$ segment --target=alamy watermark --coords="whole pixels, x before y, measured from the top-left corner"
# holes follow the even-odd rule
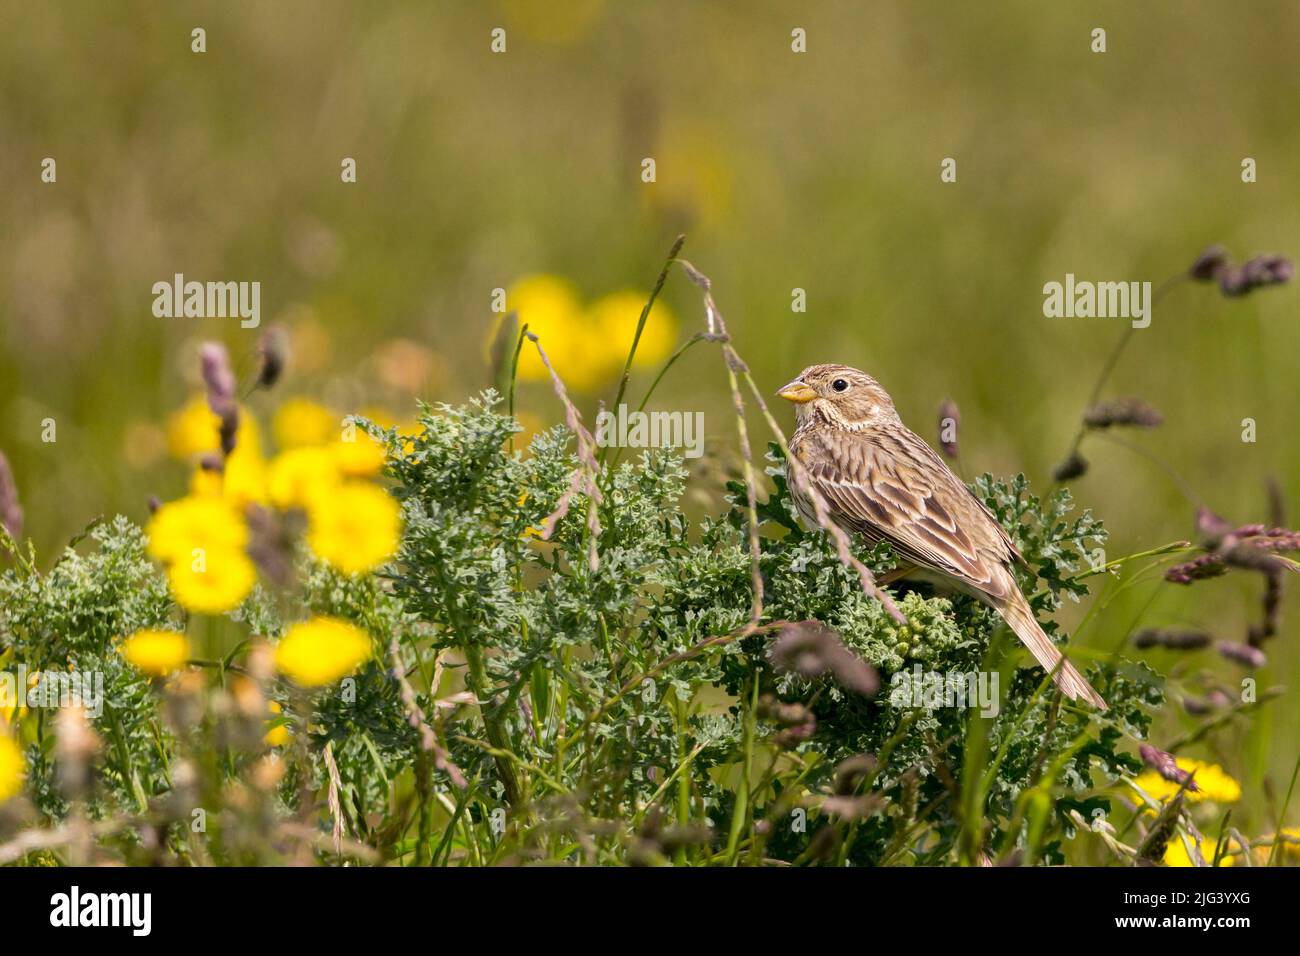
[[[1076,280],[1073,273],[1066,273],[1065,282],[1048,282],[1043,287],[1044,302],[1043,313],[1048,318],[1073,317],[1128,318],[1134,328],[1147,328],[1151,323],[1152,285],[1150,281],[1136,282],[1097,282]]]
[[[684,458],[700,458],[703,453],[704,431],[703,412],[629,411],[626,404],[619,404],[616,414],[603,409],[596,417],[595,440],[600,447],[659,448],[682,448]]]
[[[892,706],[936,709],[941,707],[962,708],[978,708],[982,717],[996,717],[1000,711],[999,692],[1000,677],[998,672],[952,672],[925,671],[920,664],[915,664],[911,671],[901,670],[892,674],[889,701]]]
[[[74,884],[67,893],[57,893],[51,896],[49,922],[52,927],[61,928],[94,927],[119,927],[131,929],[133,936],[140,937],[151,935],[152,894],[148,892],[82,892],[79,886]]]
[[[91,719],[101,717],[104,700],[104,674],[98,671],[28,671],[25,664],[19,664],[16,671],[0,671],[0,710],[22,706],[32,710],[74,707],[81,707]]]
[[[160,318],[217,318],[238,317],[242,328],[257,328],[260,323],[260,281],[212,281],[206,282],[186,281],[182,273],[176,273],[171,282],[160,281],[153,284],[152,289],[154,296],[153,315]]]

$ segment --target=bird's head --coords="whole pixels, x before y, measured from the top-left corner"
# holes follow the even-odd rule
[[[830,423],[852,430],[859,430],[884,421],[897,419],[897,412],[890,396],[872,377],[857,369],[843,365],[823,364],[808,367],[794,380],[779,390],[777,395],[795,404],[796,420],[801,424],[812,416],[817,416]]]

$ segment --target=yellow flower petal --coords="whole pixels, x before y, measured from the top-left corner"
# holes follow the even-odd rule
[[[269,727],[264,736],[264,741],[271,746],[282,746],[288,743],[290,735],[287,724],[282,723]],[[278,701],[270,701],[269,707],[274,719],[282,714],[283,709]]]
[[[324,444],[337,437],[341,430],[341,417],[318,403],[302,397],[294,397],[283,402],[275,413],[272,425],[275,441],[278,448],[285,449]]]
[[[169,417],[167,427],[168,450],[173,457],[180,459],[189,459],[198,455],[219,450],[219,417],[211,411],[204,396],[198,395],[190,399],[184,406]]]
[[[127,661],[140,670],[154,677],[164,677],[182,668],[189,656],[189,646],[185,635],[178,632],[146,629],[136,632],[122,643],[120,651]]]
[[[351,440],[340,440],[330,445],[330,451],[335,467],[344,475],[354,477],[371,477],[379,474],[382,469],[385,458],[385,451],[369,434],[358,430]]]
[[[223,496],[223,481],[221,473],[215,470],[200,467],[195,468],[190,480],[190,494],[196,497],[219,498]]]
[[[241,507],[251,503],[263,503],[267,500],[266,481],[266,465],[259,448],[250,443],[238,445],[230,456],[226,459],[222,482],[222,495]]]
[[[507,289],[506,308],[518,313],[519,321],[537,335],[551,362],[568,387],[581,391],[590,391],[611,376],[615,367],[609,360],[609,351],[597,339],[594,328],[582,309],[576,288],[568,280],[552,275],[532,275],[520,279]],[[525,342],[519,356],[518,377],[521,381],[550,382],[550,376],[533,342]],[[489,344],[497,333],[494,327],[487,338]]]
[[[607,295],[592,305],[589,314],[596,338],[608,352],[606,359],[617,367],[622,366],[631,347],[646,298],[645,293],[629,290],[625,290]],[[670,355],[676,341],[678,325],[676,317],[662,301],[656,301],[647,319],[633,361],[633,367],[655,366]]]
[[[0,803],[8,800],[21,790],[25,772],[25,759],[21,750],[15,742],[6,736],[0,736]]]
[[[242,550],[247,546],[249,535],[243,516],[236,504],[224,499],[205,496],[191,496],[162,505],[152,517],[147,527],[149,554],[163,562],[191,561],[195,551],[221,551]]]
[[[217,614],[232,610],[241,604],[256,582],[256,568],[243,551],[225,549],[203,551],[189,561],[176,561],[169,569],[168,578],[172,593],[178,603],[190,611],[208,614]]]
[[[275,656],[277,670],[305,687],[317,687],[332,683],[351,673],[372,655],[371,640],[366,633],[348,622],[328,617],[317,617],[290,627],[276,649]]]
[[[343,573],[353,575],[370,570],[392,557],[398,548],[401,528],[400,508],[397,502],[381,488],[361,481],[348,481],[332,490],[330,494],[317,497],[309,503],[307,541],[314,553]]]
[[[1191,867],[1196,865],[1188,853],[1181,834],[1175,833],[1170,836],[1163,858],[1164,865],[1171,867]]]
[[[1210,801],[1224,803],[1237,802],[1241,797],[1241,788],[1239,783],[1216,765],[1189,758],[1177,758],[1176,763],[1179,769],[1189,772],[1195,772],[1195,782],[1199,790],[1185,790],[1185,798],[1190,802]],[[1162,777],[1155,770],[1146,770],[1135,779],[1135,784],[1154,799],[1163,800],[1171,798],[1179,790],[1179,785]]]
[[[202,454],[220,451],[220,419],[210,408],[204,395],[200,394],[192,397],[184,406],[169,417],[167,427],[167,443],[170,454],[177,459],[190,460]],[[261,437],[256,420],[242,404],[239,408],[239,421],[236,446],[247,444],[261,453]]]
[[[271,463],[268,480],[268,491],[271,502],[281,509],[298,508],[305,509],[313,498],[335,487],[339,481],[339,475],[334,457],[329,449],[317,446],[291,449],[280,454]]]

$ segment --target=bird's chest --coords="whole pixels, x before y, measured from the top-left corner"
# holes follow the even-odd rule
[[[790,455],[798,464],[790,463],[787,467],[787,481],[792,499],[801,518],[812,528],[818,527],[815,507],[806,486],[809,479],[809,469],[811,458],[807,442],[803,440],[804,436],[797,430],[790,443]]]

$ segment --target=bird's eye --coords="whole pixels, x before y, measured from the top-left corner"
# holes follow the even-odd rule
[[[848,382],[841,378],[833,380],[832,387],[836,392],[844,392],[848,387]]]

